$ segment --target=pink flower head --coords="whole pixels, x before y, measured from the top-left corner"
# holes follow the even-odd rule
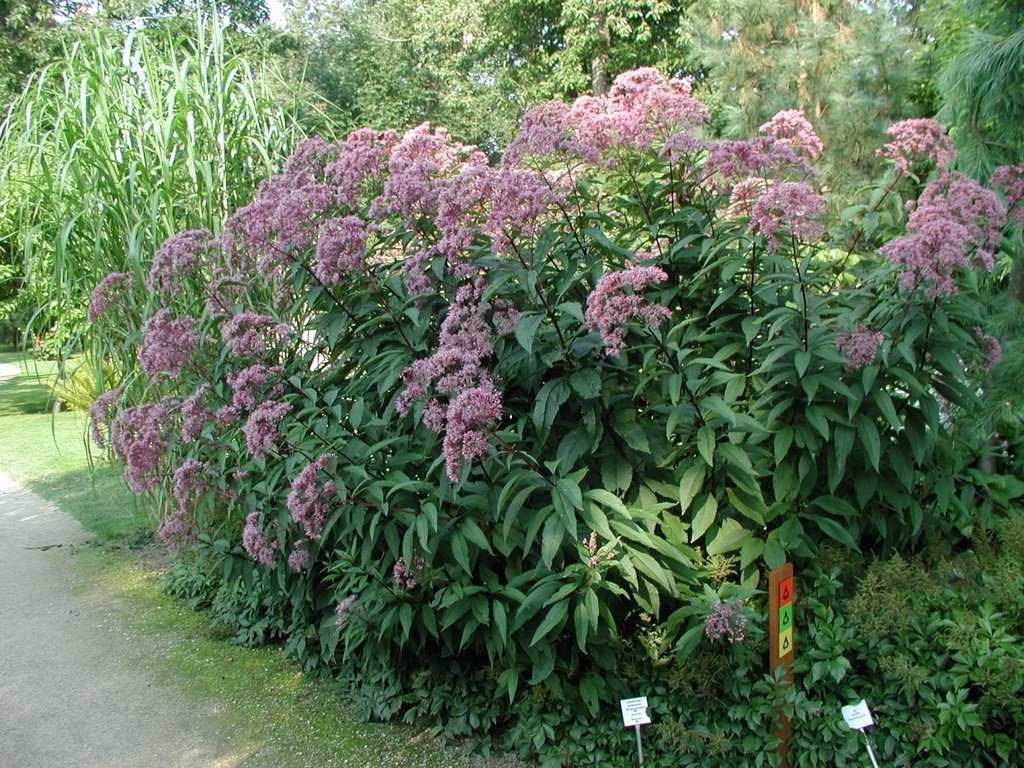
[[[123,389],[122,387],[117,387],[101,394],[94,400],[89,409],[89,415],[91,434],[97,446],[104,449],[107,444],[107,437],[112,423],[117,414]]]
[[[516,241],[535,238],[552,204],[557,201],[557,197],[541,174],[531,171],[503,169],[496,174],[490,200],[490,211],[483,228],[485,233],[492,238],[492,250],[497,254],[507,253]]]
[[[927,295],[932,298],[953,295],[958,291],[954,276],[957,270],[969,266],[964,247],[968,237],[966,228],[951,220],[934,219],[922,223],[912,232],[891,241],[880,248],[878,252],[895,265],[901,267],[900,286],[911,292],[920,286],[925,287]]]
[[[321,227],[317,243],[314,272],[318,279],[326,285],[334,285],[340,282],[345,274],[361,271],[365,267],[367,237],[365,223],[358,217],[349,215],[342,218],[329,219]]]
[[[1003,353],[1001,345],[997,338],[989,334],[984,333],[984,331],[980,326],[973,328],[984,358],[981,368],[986,372],[991,371],[1002,361]]]
[[[796,172],[807,175],[810,171],[805,160],[801,158],[786,144],[767,137],[758,137],[745,140],[726,140],[708,143],[708,157],[705,167],[705,173],[709,179],[719,179],[727,183],[752,177],[760,177],[766,179],[774,179],[786,172]]]
[[[996,168],[991,175],[990,182],[992,186],[1001,190],[1005,195],[1007,209],[1011,211],[1013,219],[1024,222],[1024,206],[1020,205],[1024,199],[1024,164],[1019,165],[1007,165]]]
[[[90,322],[95,322],[109,310],[111,306],[122,302],[125,294],[131,291],[133,284],[133,276],[129,273],[112,272],[107,275],[96,285],[91,294],[88,312],[88,318]]]
[[[179,506],[175,506],[159,524],[155,533],[156,537],[171,553],[195,542],[197,537],[197,528],[194,518],[187,510]]]
[[[190,317],[174,318],[169,309],[160,309],[143,324],[143,339],[138,355],[142,369],[152,379],[162,372],[173,378],[177,378],[185,367],[190,364],[199,339],[194,318]]]
[[[742,603],[738,601],[726,603],[717,600],[706,618],[705,627],[705,636],[714,641],[726,639],[731,643],[742,642],[745,638],[748,622],[742,611]]]
[[[322,533],[326,518],[336,494],[336,484],[329,480],[321,482],[320,474],[334,458],[334,454],[326,453],[306,466],[293,481],[287,500],[287,506],[295,522],[301,526],[306,536],[312,540],[318,539]]]
[[[735,184],[732,189],[729,202],[729,211],[731,215],[751,217],[754,206],[758,200],[768,188],[769,184],[759,177],[751,177]]]
[[[994,265],[994,252],[999,243],[1006,218],[1006,209],[994,193],[960,174],[945,173],[926,186],[913,208],[907,224],[907,234],[891,241],[879,249],[881,254],[903,269],[899,282],[907,291],[923,285],[930,297],[950,296],[958,291],[955,279],[956,270],[975,265],[990,271]]]
[[[456,292],[456,299],[449,308],[440,329],[439,348],[430,357],[414,361],[402,374],[405,387],[396,404],[399,413],[406,415],[414,402],[427,395],[432,388],[439,393],[453,397],[461,392],[491,381],[483,366],[483,360],[493,353],[494,347],[485,317],[485,306],[481,302],[483,283],[481,279],[471,284],[464,285]]]
[[[913,164],[920,160],[930,160],[942,171],[955,159],[955,150],[951,141],[944,128],[932,118],[918,118],[905,120],[895,123],[886,130],[891,140],[876,152],[878,156],[891,159],[901,174],[909,175]]]
[[[233,392],[231,405],[240,411],[252,409],[264,387],[273,378],[283,375],[283,369],[278,366],[268,367],[262,363],[258,363],[236,372],[227,373],[227,382]],[[277,385],[270,394],[275,397],[283,390],[283,386]]]
[[[809,242],[820,238],[824,230],[819,220],[825,209],[824,199],[814,191],[810,185],[802,182],[780,182],[769,187],[758,199],[750,214],[750,230],[767,238],[770,251],[775,249],[781,244],[777,234],[780,230],[802,241]]]
[[[387,172],[389,155],[399,140],[399,135],[394,130],[378,131],[368,128],[361,128],[348,135],[338,148],[337,156],[332,163],[327,166],[326,172],[336,186],[339,203],[354,208],[368,185],[383,180]]]
[[[759,127],[759,132],[787,146],[811,160],[815,160],[821,155],[823,148],[823,143],[802,111],[790,109],[781,111],[774,116],[770,120]]]
[[[213,418],[213,414],[206,407],[204,403],[205,398],[210,388],[208,384],[202,383],[181,405],[181,429],[180,434],[182,442],[186,444],[192,443],[199,437],[205,424]]]
[[[206,464],[193,458],[187,458],[175,471],[173,481],[173,495],[176,502],[180,505],[185,505],[191,498],[205,489],[207,480],[206,475],[208,468]]]
[[[127,485],[136,493],[144,493],[156,488],[160,480],[160,465],[168,447],[168,433],[170,417],[176,405],[174,399],[166,398],[157,402],[126,409],[120,412],[111,425],[110,436],[114,452],[125,465],[124,478]]]
[[[350,595],[339,602],[335,609],[336,620],[335,618],[336,627],[342,628],[347,622],[352,609],[357,599],[355,595]]]
[[[836,339],[837,348],[845,355],[847,368],[852,371],[857,371],[874,362],[878,348],[884,340],[884,334],[880,332],[873,332],[868,328],[857,324],[851,332],[837,332]]]
[[[653,328],[658,326],[672,315],[666,307],[646,301],[642,294],[643,290],[652,285],[663,282],[667,279],[666,273],[658,266],[634,266],[625,270],[610,273],[602,277],[588,297],[585,316],[587,328],[591,331],[598,331],[604,342],[605,353],[610,356],[619,355],[624,348],[627,326],[630,321],[639,320]]]
[[[147,287],[152,291],[162,295],[164,302],[181,291],[188,277],[194,274],[201,265],[201,258],[207,251],[213,237],[207,229],[194,229],[180,232],[168,237],[156,251],[146,283]]]
[[[452,141],[444,128],[432,129],[429,123],[423,123],[405,133],[400,141],[391,151],[388,162],[389,175],[381,195],[371,205],[371,215],[378,219],[393,214],[401,215],[411,226],[419,217],[436,215],[440,191],[445,188],[445,180],[455,175],[463,165],[486,164],[486,157],[479,149]]]
[[[300,573],[306,570],[309,564],[310,556],[307,539],[300,539],[295,544],[293,549],[288,557],[288,565],[290,570],[295,573]]]
[[[283,171],[285,175],[306,176],[316,179],[323,179],[325,169],[337,150],[336,146],[317,135],[304,139],[298,143],[290,156],[285,162]]]
[[[250,557],[259,564],[265,567],[269,567],[273,564],[278,545],[277,541],[269,541],[266,536],[260,524],[260,516],[258,512],[251,512],[246,517],[242,535],[243,548]]]
[[[517,166],[530,159],[545,160],[553,156],[577,156],[593,163],[599,158],[594,149],[581,142],[576,140],[571,126],[570,106],[562,101],[553,100],[536,105],[527,111],[521,120],[519,132],[506,149],[502,160],[504,166]]]
[[[943,173],[940,177],[927,185],[920,195],[907,223],[907,231],[916,231],[927,222],[938,220],[949,220],[962,225],[966,231],[965,250],[973,250],[973,260],[982,267],[990,271],[994,265],[994,252],[999,244],[1006,221],[1006,208],[995,193],[959,173]]]
[[[447,475],[452,482],[457,481],[464,462],[474,460],[484,454],[489,446],[488,433],[498,423],[502,411],[500,394],[490,382],[478,387],[463,391],[448,406],[446,430],[443,442],[443,452],[445,457]]]
[[[288,403],[269,400],[258,405],[249,416],[243,429],[248,451],[255,458],[259,458],[272,450],[279,436],[278,425],[285,415],[292,410],[292,406]]]
[[[265,354],[285,328],[269,315],[260,314],[248,310],[231,316],[221,324],[221,337],[233,355],[241,357],[259,357]]]
[[[411,564],[407,564],[403,558],[399,558],[395,563],[392,570],[393,580],[397,587],[405,591],[410,591],[416,588],[418,583],[417,576],[425,566],[424,562],[421,558],[415,557]]]

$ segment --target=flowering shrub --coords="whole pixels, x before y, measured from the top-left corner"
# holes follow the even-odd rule
[[[275,633],[308,662],[344,668],[358,683],[395,677],[398,690],[426,677],[442,692],[454,672],[476,680],[511,708],[468,726],[451,696],[405,716],[443,719],[453,734],[530,724],[511,715],[529,685],[594,716],[623,692],[620,673],[637,647],[681,661],[710,637],[750,643],[740,597],[706,602],[728,580],[749,600],[767,567],[813,557],[824,541],[875,552],[959,539],[1007,504],[978,505],[989,481],[953,456],[948,413],[979,390],[973,378],[999,362],[977,294],[997,261],[1007,204],[993,192],[946,170],[952,146],[935,123],[902,126],[881,154],[895,163],[875,205],[853,219],[831,220],[811,163],[827,151],[802,113],[783,112],[750,140],[714,141],[699,132],[708,114],[686,84],[645,69],[620,75],[608,96],[532,108],[498,166],[430,125],[399,134],[360,129],[338,143],[308,139],[216,237],[189,231],[164,244],[146,280],[157,300],[125,293],[129,311],[111,312],[111,286],[134,284],[118,275],[100,283],[94,305],[98,331],[139,341],[141,368],[94,409],[101,437],[107,425],[133,490],[161,494],[170,520],[160,530],[221,563],[225,584],[241,578],[261,599]],[[556,735],[537,724],[524,744],[559,764]],[[403,700],[393,693],[371,708],[376,716],[398,716]],[[934,171],[922,188],[909,169]],[[1011,192],[1018,176],[1000,175]]]

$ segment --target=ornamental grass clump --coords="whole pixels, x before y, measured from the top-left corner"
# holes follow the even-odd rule
[[[226,596],[241,588],[259,605],[261,627],[311,666],[327,666],[350,678],[371,716],[438,720],[454,735],[480,733],[555,762],[563,734],[539,728],[534,706],[598,719],[642,669],[682,663],[692,651],[754,654],[765,637],[752,612],[766,569],[812,558],[826,545],[873,553],[958,544],[1012,502],[962,459],[944,413],[979,396],[998,350],[979,292],[993,276],[1007,219],[1004,199],[947,169],[950,144],[929,125],[895,130],[877,216],[835,222],[812,163],[828,155],[806,115],[788,110],[767,123],[756,138],[722,141],[703,134],[707,113],[686,84],[645,68],[619,76],[608,95],[534,106],[498,164],[429,124],[403,133],[362,129],[337,142],[310,138],[211,236],[184,233],[163,246],[152,270],[156,302],[129,284],[117,297],[124,311],[95,313],[95,332],[139,344],[140,367],[93,409],[101,438],[107,425],[130,485],[163,506],[163,536],[213,562]],[[486,702],[476,726],[461,715],[462,692]],[[771,733],[738,728],[760,746]],[[999,175],[1008,202],[1016,176]]]

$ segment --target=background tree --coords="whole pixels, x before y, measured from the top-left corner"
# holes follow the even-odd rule
[[[826,154],[826,171],[834,187],[842,175],[860,179],[876,164],[874,150],[884,140],[883,131],[889,123],[918,111],[911,100],[915,79],[915,41],[886,3],[824,2],[817,0],[698,0],[687,13],[681,31],[692,40],[695,56],[707,69],[708,87],[722,107],[718,116],[721,131],[727,135],[747,135],[781,109],[802,108],[823,138]]]
[[[1024,3],[1007,0],[980,2],[976,0],[941,0],[924,4],[911,18],[918,36],[925,42],[921,59],[927,69],[921,90],[926,105],[948,127],[958,147],[958,166],[970,175],[985,176],[997,165],[1019,163],[1024,155],[1024,36]]]

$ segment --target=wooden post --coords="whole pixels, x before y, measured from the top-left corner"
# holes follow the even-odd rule
[[[795,582],[792,563],[787,563],[769,573],[769,630],[770,652],[769,667],[773,677],[780,666],[784,669],[784,679],[788,684],[792,684],[792,664],[795,650],[794,625]],[[779,726],[777,734],[781,742],[778,748],[781,768],[788,768],[788,744],[791,733],[791,725],[786,715],[780,715]]]

